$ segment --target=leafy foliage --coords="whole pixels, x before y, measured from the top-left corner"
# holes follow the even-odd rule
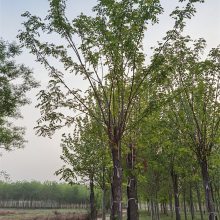
[[[25,141],[23,137],[24,133],[24,128],[13,125],[11,121],[14,119],[21,117],[18,108],[30,102],[26,97],[26,93],[39,85],[34,79],[32,75],[32,71],[24,65],[20,65],[15,63],[14,58],[21,53],[21,48],[14,43],[8,43],[0,39],[0,147],[6,150],[10,150],[14,148],[18,148],[22,147]]]

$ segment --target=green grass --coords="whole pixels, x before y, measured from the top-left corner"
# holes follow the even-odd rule
[[[151,216],[145,212],[140,212],[140,216],[139,220],[151,220]],[[173,217],[173,218],[170,216],[168,216],[160,215],[160,219],[163,220],[175,220],[175,213]],[[195,220],[201,220],[200,214],[198,213],[196,213],[195,216]],[[191,215],[189,214],[187,216],[188,218],[186,219],[191,219]],[[204,215],[204,219],[208,219],[208,216]],[[181,219],[185,219],[183,214],[182,216],[181,214]]]

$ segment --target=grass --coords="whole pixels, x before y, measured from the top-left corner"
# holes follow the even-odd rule
[[[58,210],[54,209],[0,209],[0,220],[64,220],[75,219],[84,220],[87,213],[87,211],[78,209],[77,210],[67,209],[62,209]]]
[[[0,220],[71,220],[69,219],[74,220],[74,219],[81,220],[86,220],[86,214],[89,212],[86,210],[75,209],[77,210],[69,209],[58,209],[60,210],[52,209],[0,209]],[[140,212],[140,219],[138,220],[151,220],[151,216],[145,212]],[[175,215],[173,218],[170,216],[165,216],[161,215],[161,220],[175,220]],[[195,220],[201,220],[199,213],[196,213]],[[188,215],[188,219],[192,219],[190,215]],[[207,216],[204,216],[204,219],[207,219]],[[126,216],[122,219],[126,220]],[[185,219],[183,215],[181,219]],[[126,211],[124,214],[126,215]]]
[[[151,220],[151,216],[148,216],[150,215],[146,213],[148,212],[140,212],[140,216],[139,220]],[[175,220],[175,213],[173,217],[173,218],[170,216],[160,215],[160,219],[163,220]],[[195,219],[193,220],[201,220],[200,213],[196,213],[195,215]],[[191,215],[189,213],[187,216],[187,219],[191,219]],[[184,215],[181,215],[181,219],[185,219]],[[208,216],[204,215],[204,219],[208,219]]]

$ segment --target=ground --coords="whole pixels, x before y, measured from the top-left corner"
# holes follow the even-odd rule
[[[0,220],[71,220],[69,219],[74,220],[74,219],[81,220],[86,220],[87,218],[87,214],[86,210],[74,210],[62,209],[58,210],[52,209],[6,209],[0,209]]]
[[[78,210],[66,209],[58,209],[60,210],[52,209],[0,209],[0,220],[72,220],[76,219],[77,220],[87,220],[88,212],[88,210],[84,210],[76,209]],[[140,215],[140,220],[151,220],[151,217],[145,212],[141,212]],[[176,217],[172,218],[169,216],[161,216],[161,220],[171,220],[176,219],[174,218]],[[201,219],[199,215],[197,212],[195,220],[199,220]],[[110,220],[108,216],[106,220]],[[188,215],[188,216],[190,220],[190,215]],[[124,220],[126,220],[126,217],[124,217]],[[101,218],[98,218],[98,220],[101,220]],[[206,216],[203,217],[206,219]]]

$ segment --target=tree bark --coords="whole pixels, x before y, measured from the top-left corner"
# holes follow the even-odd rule
[[[113,173],[111,185],[111,193],[112,197],[111,206],[111,217],[110,215],[111,220],[122,220],[122,172],[121,153],[121,148],[120,143],[115,144],[111,145],[112,156],[113,162]]]
[[[175,207],[176,220],[180,220],[181,218],[180,214],[179,199],[178,184],[178,176],[173,169],[172,167],[171,174],[173,186],[174,197]]]
[[[192,186],[190,182],[190,187],[189,192],[190,190],[189,194],[190,192],[190,207],[191,219],[194,220],[195,218],[194,210],[193,197]]]
[[[96,215],[95,198],[94,191],[94,185],[93,178],[91,175],[90,180],[90,220],[96,220],[97,216]]]
[[[106,189],[104,189],[106,188],[102,189],[102,220],[105,220],[106,218]]]
[[[154,203],[152,199],[150,200],[151,212],[151,220],[155,220],[155,216]]]
[[[201,220],[204,220],[202,208],[201,197],[199,188],[198,183],[196,183],[196,187],[197,197],[199,208]]]
[[[172,193],[170,190],[169,195],[169,207],[171,215],[172,219],[173,217],[173,211],[172,198]]]
[[[187,216],[186,203],[186,192],[184,188],[183,193],[183,200],[184,210],[184,214],[185,220],[187,220]]]
[[[137,184],[136,177],[132,176],[128,178],[127,193],[128,200],[127,215],[127,219],[130,220],[137,220],[139,219],[138,210],[137,193]]]
[[[220,218],[220,208],[219,203],[220,205],[220,195],[219,191],[220,191],[218,186],[216,186],[218,185],[214,183],[214,187],[216,195],[216,209],[218,213],[218,217]]]
[[[203,184],[205,193],[206,205],[209,216],[209,220],[215,220],[215,211],[213,201],[211,190],[210,180],[208,171],[208,167],[207,160],[205,159],[200,162],[200,163],[202,175],[203,180]]]
[[[155,207],[156,219],[159,220],[160,220],[160,213],[158,200],[157,193],[156,191],[156,200]]]
[[[138,208],[137,189],[137,181],[136,177],[133,173],[134,168],[135,164],[135,150],[133,144],[129,144],[129,152],[127,156],[127,167],[129,175],[128,177],[127,192],[128,205],[127,210],[127,220],[138,220],[139,218],[138,212]]]
[[[105,172],[105,168],[103,165],[102,172],[102,220],[105,220],[106,218],[106,185]]]

